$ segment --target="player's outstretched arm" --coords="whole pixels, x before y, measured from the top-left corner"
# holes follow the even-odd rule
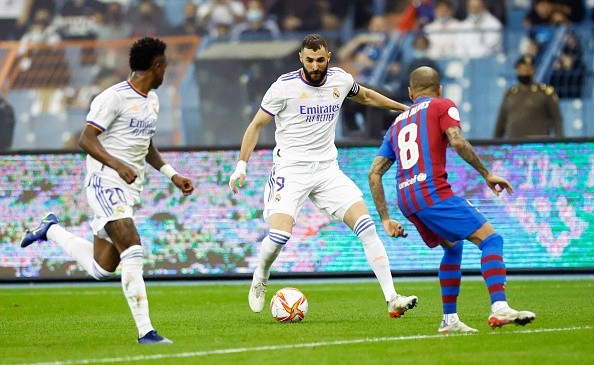
[[[477,171],[478,171],[485,180],[490,189],[497,195],[505,189],[509,194],[513,194],[513,189],[510,183],[506,180],[496,175],[494,175],[486,168],[470,143],[466,139],[460,127],[452,126],[445,131],[451,145],[461,157]]]
[[[267,123],[268,124],[273,117],[260,108],[257,112],[245,132],[242,141],[239,159],[237,166],[234,172],[230,177],[229,186],[234,194],[238,193],[237,186],[242,187],[247,173],[247,163],[252,153],[255,148],[261,131]]]
[[[395,220],[391,219],[388,211],[383,183],[382,179],[385,172],[389,170],[393,163],[390,159],[380,156],[376,156],[368,174],[368,180],[373,199],[377,210],[385,230],[390,237],[408,237],[401,224]]]
[[[150,164],[154,168],[159,171],[173,182],[176,187],[180,189],[185,196],[189,195],[194,191],[192,180],[184,176],[179,174],[171,165],[165,163],[162,158],[158,150],[151,139],[149,146],[147,154],[145,158],[146,162]]]
[[[96,160],[109,167],[115,170],[126,183],[131,184],[134,182],[138,175],[136,171],[130,166],[121,161],[107,152],[97,137],[103,132],[101,130],[91,125],[87,125],[80,137],[79,146],[83,150]]]
[[[354,96],[349,98],[357,102],[365,105],[379,108],[397,111],[404,111],[409,108],[405,105],[395,101],[375,91],[365,87],[359,85],[359,92]]]

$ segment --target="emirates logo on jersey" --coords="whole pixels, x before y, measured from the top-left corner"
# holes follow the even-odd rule
[[[340,93],[338,89],[337,88],[333,88],[333,96],[336,100],[337,99],[340,97]]]

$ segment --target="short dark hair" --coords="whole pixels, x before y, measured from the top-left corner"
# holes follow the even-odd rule
[[[315,51],[323,47],[327,50],[327,45],[326,41],[321,35],[317,34],[308,34],[303,40],[301,46],[301,50],[305,49],[305,48],[314,50]]]
[[[150,69],[155,58],[165,54],[166,44],[157,38],[145,37],[136,41],[131,47],[129,55],[129,63],[131,71],[145,71]]]

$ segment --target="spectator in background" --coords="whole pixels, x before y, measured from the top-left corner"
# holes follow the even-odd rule
[[[401,19],[398,23],[397,28],[402,32],[407,32],[423,28],[427,24],[434,20],[434,16],[435,0],[411,0],[405,9]]]
[[[336,7],[341,6],[345,8],[344,4],[340,3],[336,1],[328,0],[318,0],[317,3],[318,10],[320,13],[322,24],[322,30],[327,31],[332,31],[339,30],[342,23],[342,19],[338,14]]]
[[[468,16],[460,24],[460,31],[457,37],[457,48],[459,56],[470,58],[479,58],[494,55],[502,51],[502,36],[501,32],[502,26],[501,22],[495,17],[489,13],[484,4],[484,0],[468,0],[467,6]]]
[[[484,0],[484,3],[487,10],[500,21],[503,25],[507,24],[507,11],[506,0]],[[466,18],[468,14],[467,9],[467,0],[453,0],[454,10],[453,14],[457,19],[461,20]]]
[[[22,29],[26,21],[29,9],[30,1],[0,0],[0,40],[14,40],[19,39],[22,35]]]
[[[369,22],[367,31],[360,34],[353,38],[345,44],[336,52],[340,63],[340,67],[353,76],[357,82],[365,85],[376,68],[383,49],[385,48],[389,36],[387,24],[385,16],[381,15],[375,15]],[[361,129],[357,120],[363,120],[368,110],[367,106],[357,103],[347,103],[343,105],[342,113],[343,133],[346,136],[358,136],[363,132]]]
[[[375,68],[382,51],[386,44],[389,36],[388,32],[388,28],[385,16],[381,15],[376,15],[370,20],[366,31],[358,35],[347,42],[337,51],[337,55],[340,62],[340,67],[353,75],[358,82],[365,82]]]
[[[430,67],[439,73],[440,69],[437,63],[429,54],[431,43],[428,37],[420,31],[414,37],[412,44],[412,49],[403,51],[400,63],[400,70],[398,73],[398,83],[399,87],[394,88],[394,96],[397,101],[406,102],[410,100],[408,93],[408,87],[411,73],[418,68],[424,66]]]
[[[152,0],[140,0],[136,7],[131,7],[128,11],[127,19],[133,25],[132,33],[132,37],[138,38],[141,37],[153,37],[159,35],[164,35],[169,33],[169,27],[165,20],[163,9],[155,4]]]
[[[584,4],[584,0],[553,0],[556,10],[560,12],[566,16],[569,22],[578,23],[582,21],[586,12],[586,9]]]
[[[0,152],[7,151],[11,148],[13,139],[16,120],[13,106],[0,95]]]
[[[37,48],[36,45],[57,45],[61,42],[61,38],[57,28],[51,24],[52,16],[50,12],[46,9],[42,8],[36,11],[32,22],[26,32],[20,40],[19,47],[17,51],[17,56],[21,58],[18,63],[19,71],[13,85],[15,87],[49,88],[62,87],[66,85],[70,78],[69,66],[66,60],[62,49],[50,47]]]
[[[533,79],[536,72],[533,56],[523,55],[515,64],[516,74],[519,84],[507,90],[501,105],[493,137],[497,139],[504,138],[513,139],[550,137],[552,132],[556,138],[563,138],[563,123],[556,93],[553,87],[545,84],[536,84]]]
[[[97,22],[97,18],[106,12],[106,6],[103,2],[96,0],[67,0],[60,9],[59,14],[55,19],[55,23],[59,28],[62,39],[67,40],[76,40],[87,39],[92,40],[97,38],[97,33],[98,29]]]
[[[228,37],[232,28],[236,25],[244,21],[246,13],[245,7],[242,1],[234,0],[209,0],[198,7],[198,16],[201,22],[206,25],[209,33],[212,37]]]
[[[550,83],[557,91],[560,98],[577,98],[581,97],[586,72],[586,68],[583,59],[583,50],[579,38],[573,31],[569,30],[565,37],[559,54],[553,65],[553,72],[550,79]],[[552,14],[552,21],[555,25],[566,24],[570,24],[570,20],[560,8]]]
[[[264,6],[261,0],[249,0],[247,5],[246,20],[238,25],[234,26],[231,32],[231,40],[235,41],[244,40],[275,40],[280,38],[280,30],[275,21],[267,17]]]
[[[551,17],[554,9],[554,5],[552,0],[535,0],[531,8],[526,15],[524,19],[524,26],[527,28],[538,25],[549,25],[551,22]]]
[[[457,38],[460,23],[457,19],[453,17],[453,4],[451,0],[438,0],[436,4],[434,21],[426,25],[424,29],[429,41],[428,56],[433,59],[456,57],[456,36]]]
[[[97,20],[98,24],[97,37],[100,40],[107,40],[124,39],[129,38],[132,32],[132,25],[124,20],[124,14],[122,4],[115,1],[107,3],[106,13],[102,13],[98,15]]]
[[[207,34],[206,28],[202,24],[198,17],[197,13],[198,7],[191,1],[189,1],[184,4],[183,13],[184,18],[182,23],[172,29],[171,32],[172,35],[203,35]]]
[[[313,0],[276,0],[270,10],[270,14],[274,14],[277,18],[277,22],[283,32],[312,31],[317,31],[322,28],[322,20],[320,12],[316,11],[317,7],[317,1]]]
[[[38,10],[46,10],[50,15],[50,19],[53,19],[55,8],[55,0],[0,0],[0,40],[19,40],[34,21],[34,17]]]

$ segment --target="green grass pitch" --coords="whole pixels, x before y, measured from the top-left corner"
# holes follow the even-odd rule
[[[140,346],[136,342],[136,330],[118,282],[109,284],[14,287],[4,285],[0,291],[0,364],[83,364],[106,363],[155,364],[419,364],[594,364],[594,280],[587,278],[576,280],[547,279],[537,280],[510,277],[507,286],[508,301],[514,308],[534,311],[537,317],[535,322],[525,327],[509,325],[493,332],[487,325],[489,306],[488,295],[483,282],[474,278],[463,278],[458,310],[462,320],[481,332],[468,335],[441,335],[436,332],[441,319],[441,304],[437,279],[409,281],[399,277],[396,282],[399,293],[419,296],[419,305],[400,319],[389,319],[379,285],[372,281],[271,281],[267,298],[283,286],[294,286],[303,291],[309,300],[309,313],[303,322],[295,324],[277,324],[266,308],[261,314],[253,314],[246,303],[249,283],[217,285],[198,285],[179,283],[147,283],[152,322],[159,332],[175,341],[173,345]]]

